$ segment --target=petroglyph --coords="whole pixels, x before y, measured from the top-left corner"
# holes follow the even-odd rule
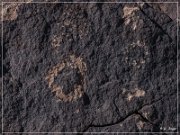
[[[81,98],[84,92],[85,79],[84,78],[85,71],[87,70],[86,65],[86,63],[82,61],[82,58],[78,57],[73,56],[75,55],[70,55],[70,57],[62,62],[58,64],[48,71],[48,75],[45,78],[45,79],[48,83],[49,88],[51,88],[52,92],[55,92],[56,98],[57,96],[60,101],[69,102],[75,101],[79,98]],[[72,70],[74,69],[78,69],[81,75],[81,80],[80,84],[75,84],[73,87],[73,91],[69,92],[71,93],[65,94],[63,91],[63,87],[59,85],[54,83],[55,77],[57,77],[59,73],[64,71],[62,70],[66,68],[71,68]]]
[[[127,100],[130,101],[134,98],[137,97],[137,98],[140,97],[144,97],[145,95],[145,91],[141,89],[137,88],[134,88],[136,89],[132,92],[127,94]]]
[[[137,41],[132,43],[132,44],[126,46],[125,48],[124,55],[127,55],[124,58],[124,62],[130,66],[131,66],[136,69],[139,69],[145,65],[145,64],[148,60],[149,51],[147,47],[144,42],[140,42],[138,39]],[[136,57],[136,52],[139,52],[140,51],[142,52],[140,56]],[[127,57],[129,56],[134,56],[132,57]]]

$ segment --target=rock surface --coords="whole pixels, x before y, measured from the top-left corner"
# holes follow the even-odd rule
[[[176,4],[169,4],[133,3],[129,4],[125,3],[43,3],[39,4],[30,2],[26,3],[12,4],[6,3],[3,7],[3,37],[1,36],[1,40],[3,39],[3,132],[82,132],[122,132],[177,132],[177,23]]]

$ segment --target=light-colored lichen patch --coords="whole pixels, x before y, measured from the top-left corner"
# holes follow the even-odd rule
[[[139,8],[137,7],[132,7],[124,6],[123,11],[123,18],[130,17],[128,16],[133,16],[135,11],[139,10]]]
[[[56,96],[60,101],[69,102],[75,101],[79,98],[83,96],[84,90],[83,90],[85,83],[85,79],[83,78],[80,85],[74,85],[73,92],[72,90],[69,94],[65,94],[63,91],[63,90],[62,86],[55,84],[54,81],[55,77],[65,68],[78,69],[82,77],[84,77],[85,71],[87,70],[86,68],[86,64],[87,63],[83,62],[82,58],[74,56],[75,55],[70,55],[70,57],[62,62],[53,67],[49,70],[47,75],[46,75],[45,79],[48,83],[49,89],[50,87],[53,93],[54,91]]]
[[[144,122],[140,120],[140,121],[137,122],[136,125],[139,130],[143,129],[145,124]]]
[[[149,112],[143,112],[143,116],[147,119],[149,118]]]
[[[127,100],[130,101],[134,98],[144,97],[145,95],[145,91],[141,89],[137,88],[135,88],[133,92],[132,90],[132,92],[127,94]]]
[[[127,26],[127,25],[132,27],[133,30],[136,30],[138,26],[139,21],[140,23],[139,19],[140,21],[139,16],[137,16],[136,17],[135,12],[139,10],[139,7],[134,7],[124,6],[123,11],[123,17],[125,20],[125,22],[124,22],[126,26]]]
[[[5,21],[10,20],[11,21],[16,19],[18,15],[17,12],[19,8],[20,5],[22,5],[22,3],[4,3],[2,7],[1,5],[1,21]],[[31,0],[25,0],[27,1],[23,1],[21,2],[25,2],[28,3],[33,1]],[[2,17],[3,14],[3,19]]]
[[[3,10],[2,8],[1,14],[3,14],[3,21],[10,20],[11,20],[11,21],[16,19],[17,18],[17,14],[18,6],[21,4],[5,4],[7,5],[3,5]]]

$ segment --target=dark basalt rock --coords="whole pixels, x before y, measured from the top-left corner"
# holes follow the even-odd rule
[[[177,132],[177,32],[176,34],[177,26],[174,16],[167,14],[171,11],[165,12],[156,6],[146,3],[133,4],[117,3],[75,3],[77,4],[53,3],[40,4],[32,3],[18,4],[12,14],[3,21],[3,118],[3,132],[82,132],[110,132]]]

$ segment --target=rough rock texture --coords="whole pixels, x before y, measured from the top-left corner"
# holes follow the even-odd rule
[[[7,4],[1,9],[4,11],[3,18],[3,132],[82,132],[110,132],[177,132],[177,23],[176,4],[164,4],[136,3],[132,4],[118,3],[78,3],[74,4],[70,3],[52,3],[40,4],[27,2],[29,3],[13,4]]]

